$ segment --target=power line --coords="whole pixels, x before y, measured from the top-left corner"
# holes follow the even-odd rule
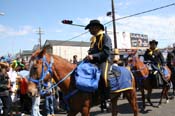
[[[170,4],[156,8],[149,10],[137,13],[130,15],[119,18],[115,19],[115,21],[124,19],[128,18],[139,15],[151,12],[165,8],[175,5],[175,3],[171,3],[173,4]],[[88,33],[88,31],[83,33],[82,33],[76,36],[64,41],[63,43],[64,43],[71,40],[79,37],[87,33]],[[112,22],[114,20],[112,20],[106,23],[103,24],[106,25]]]
[[[119,18],[115,19],[116,20],[114,21],[119,20],[123,19],[128,18],[139,15],[151,12],[165,8],[175,5],[175,3],[173,3],[168,5],[167,5],[156,8],[149,10],[138,13],[137,13],[130,15]],[[110,21],[104,24],[105,25],[106,25],[112,22],[113,21]]]
[[[80,34],[67,40],[64,41],[60,44],[62,44],[68,41],[72,40],[81,36],[89,32],[87,31],[85,32]]]

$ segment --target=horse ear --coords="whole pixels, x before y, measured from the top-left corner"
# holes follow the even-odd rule
[[[46,53],[47,51],[47,47],[43,47],[41,50],[41,51],[39,55],[39,57],[43,57]]]

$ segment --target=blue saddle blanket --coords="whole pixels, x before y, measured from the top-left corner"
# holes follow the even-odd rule
[[[165,77],[169,75],[169,73],[167,69],[165,68],[163,68],[163,73]]]
[[[97,90],[98,88],[98,86],[100,78],[101,72],[98,67],[93,64],[92,64],[88,62],[84,62],[80,63],[77,67],[75,71],[75,79],[76,87],[80,90],[88,92],[93,92]]]
[[[121,75],[117,76],[113,75],[114,76],[109,76],[108,81],[109,81],[109,85],[111,89],[112,92],[119,92],[130,89],[134,89],[132,87],[132,73],[125,67],[121,66],[117,66],[113,65],[112,68],[112,72],[118,71],[117,72]]]

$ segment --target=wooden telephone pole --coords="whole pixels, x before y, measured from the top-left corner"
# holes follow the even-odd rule
[[[115,19],[115,11],[114,4],[114,0],[111,0],[112,6],[112,17],[113,25],[113,29],[114,43],[114,48],[117,48],[117,39],[116,32]]]
[[[43,32],[39,26],[39,31],[38,29],[37,33],[39,36],[39,46],[41,50],[42,43],[41,36],[43,33]]]

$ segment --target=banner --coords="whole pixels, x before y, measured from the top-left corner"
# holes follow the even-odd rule
[[[117,33],[117,45],[119,49],[130,49],[131,47],[130,34],[131,33],[125,32],[119,32],[121,33]]]
[[[130,32],[131,46],[132,47],[148,47],[148,35],[141,34],[131,33]]]

